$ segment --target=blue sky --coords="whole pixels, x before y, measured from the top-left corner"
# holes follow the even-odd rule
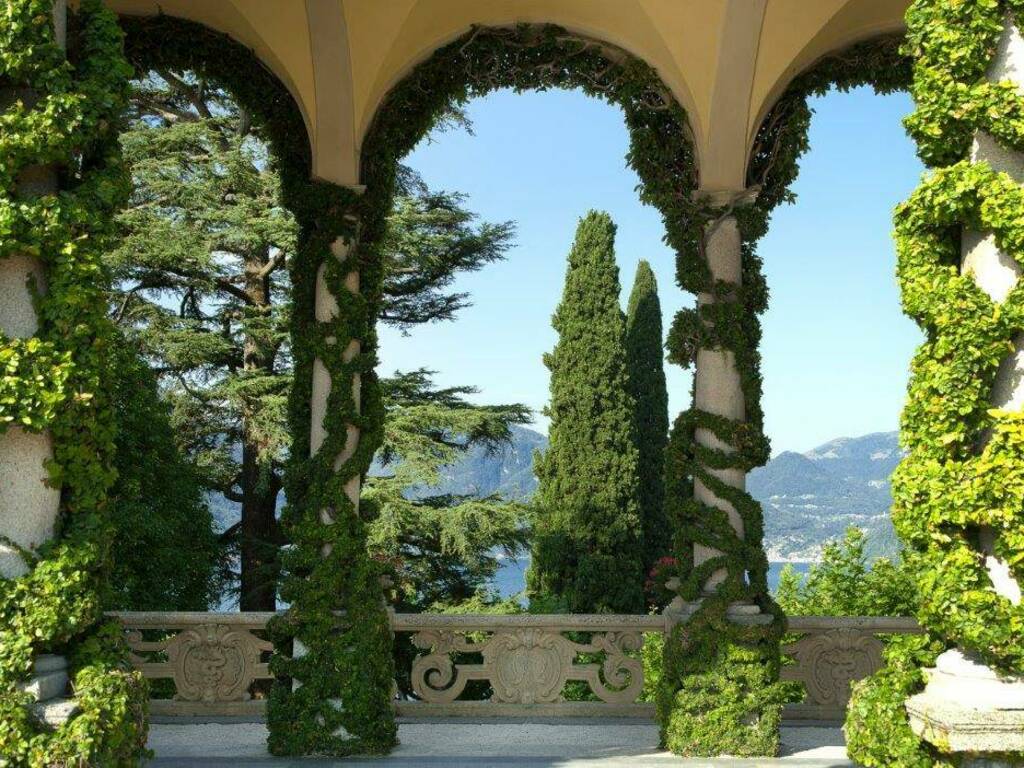
[[[471,384],[480,388],[479,403],[520,402],[539,410],[547,400],[548,373],[540,358],[556,341],[549,319],[560,297],[567,255],[578,218],[591,208],[608,211],[618,226],[616,249],[625,304],[639,258],[648,259],[657,275],[666,331],[677,308],[693,305],[693,297],[674,284],[674,255],[661,241],[664,230],[657,210],[641,205],[634,190],[639,180],[623,161],[629,140],[618,109],[575,92],[515,93],[500,91],[469,104],[474,135],[452,130],[423,142],[406,160],[434,188],[466,193],[467,207],[487,219],[517,221],[516,245],[506,260],[460,278],[454,289],[471,293],[473,303],[456,321],[415,329],[408,338],[390,329],[381,329],[381,369],[386,373],[425,366],[436,371],[438,384]],[[921,338],[918,329],[899,310],[891,218],[892,208],[914,188],[923,170],[899,121],[912,107],[907,95],[880,97],[866,89],[831,94],[815,101],[809,152],[804,156],[796,185],[797,203],[778,209],[760,246],[772,299],[763,320],[764,410],[774,452],[809,449],[829,439],[897,428],[911,354]],[[691,374],[667,365],[671,416],[689,405]],[[538,415],[537,428],[546,430],[546,421]]]

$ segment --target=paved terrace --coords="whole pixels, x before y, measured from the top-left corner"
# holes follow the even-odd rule
[[[802,766],[806,768],[839,768],[853,765],[846,756],[842,732],[838,727],[796,726],[782,727],[783,757],[776,759],[680,759],[657,748],[657,727],[649,722],[606,720],[528,722],[524,721],[481,721],[419,720],[401,722],[399,731],[400,745],[389,757],[348,760],[286,759],[270,757],[265,751],[266,727],[260,723],[151,724],[149,745],[157,757],[149,764],[157,768],[240,768],[244,766],[297,766],[371,764],[377,766],[456,768],[478,768],[484,766],[527,766],[531,768],[642,768],[646,766],[713,766],[717,768],[748,766]]]

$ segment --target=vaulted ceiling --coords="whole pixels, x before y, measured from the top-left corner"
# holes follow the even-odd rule
[[[110,6],[123,14],[169,14],[196,21],[227,34],[254,50],[290,89],[303,111],[314,149],[315,173],[338,183],[357,184],[359,143],[383,97],[414,65],[476,24],[553,23],[624,48],[653,66],[687,111],[696,138],[702,185],[708,191],[738,189],[743,185],[748,147],[758,124],[791,79],[824,55],[858,41],[901,29],[908,0],[107,0]]]

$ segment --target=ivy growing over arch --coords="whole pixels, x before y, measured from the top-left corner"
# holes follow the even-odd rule
[[[670,488],[678,490],[706,465],[753,467],[767,459],[767,445],[761,433],[758,314],[764,310],[767,295],[753,246],[744,249],[744,287],[713,283],[703,250],[706,228],[725,212],[698,196],[699,176],[686,114],[650,66],[615,46],[578,36],[556,26],[521,26],[510,28],[477,28],[436,52],[395,87],[384,100],[363,143],[361,168],[366,191],[361,247],[372,255],[379,246],[383,223],[394,190],[397,162],[455,105],[502,87],[516,90],[577,89],[621,107],[631,139],[627,159],[640,178],[639,197],[662,213],[666,242],[677,253],[677,280],[691,293],[713,292],[717,300],[714,318],[686,314],[676,322],[674,361],[690,363],[699,345],[724,345],[736,352],[751,418],[740,424],[691,411],[683,417],[691,426],[677,432],[676,444],[688,458],[670,465]],[[659,709],[664,744],[683,754],[763,754],[776,751],[781,695],[777,680],[782,618],[768,596],[759,506],[745,493],[725,489],[749,523],[740,542],[726,517],[714,508],[689,507],[695,529],[721,543],[730,573],[753,573],[755,579],[740,591],[770,609],[770,626],[740,627],[724,617],[727,606],[738,597],[735,581],[704,601],[697,615],[666,644],[666,664]],[[709,425],[740,450],[736,454],[696,453],[692,443],[692,427]],[[736,661],[747,671],[751,690],[737,695],[706,676],[709,660],[718,676]],[[765,229],[770,203],[744,210],[745,232],[752,243]],[[770,712],[753,730],[744,723],[751,708]],[[677,543],[685,560],[696,537],[692,534]],[[695,597],[696,574],[680,590],[686,597]],[[709,320],[716,320],[722,333],[710,339]],[[687,710],[697,702],[701,712]]]
[[[46,271],[47,292],[35,297],[39,334],[26,340],[0,335],[0,435],[13,427],[34,432],[49,430],[55,447],[50,475],[61,487],[59,534],[36,552],[20,551],[30,569],[24,576],[0,580],[0,755],[13,766],[135,764],[144,748],[146,688],[140,674],[130,669],[119,623],[102,621],[102,599],[111,534],[105,499],[113,479],[113,413],[104,389],[114,332],[106,317],[105,277],[102,256],[111,243],[113,214],[125,200],[128,184],[120,159],[117,135],[131,71],[123,56],[121,29],[99,0],[84,0],[69,21],[69,56],[54,39],[52,0],[8,0],[0,9],[0,86],[17,90],[0,115],[0,259],[27,255],[39,259]],[[77,711],[63,724],[51,729],[32,713],[33,697],[17,687],[31,675],[36,654],[67,652]],[[28,168],[53,164],[61,168],[60,191],[28,197],[18,196],[19,175]]]

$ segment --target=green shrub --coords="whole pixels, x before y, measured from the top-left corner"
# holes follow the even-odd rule
[[[917,585],[906,563],[900,558],[893,560],[882,556],[869,563],[865,550],[865,535],[859,528],[850,525],[841,541],[829,541],[824,548],[820,564],[813,564],[803,579],[788,563],[783,569],[775,595],[776,601],[788,615],[855,616],[909,616],[917,613]]]
[[[953,765],[937,757],[936,752],[918,738],[910,728],[905,707],[906,699],[923,689],[925,682],[922,668],[932,665],[944,646],[924,636],[905,635],[892,638],[887,645],[884,655],[884,667],[872,676],[854,684],[844,727],[848,751],[860,764],[869,768],[925,768]]]

